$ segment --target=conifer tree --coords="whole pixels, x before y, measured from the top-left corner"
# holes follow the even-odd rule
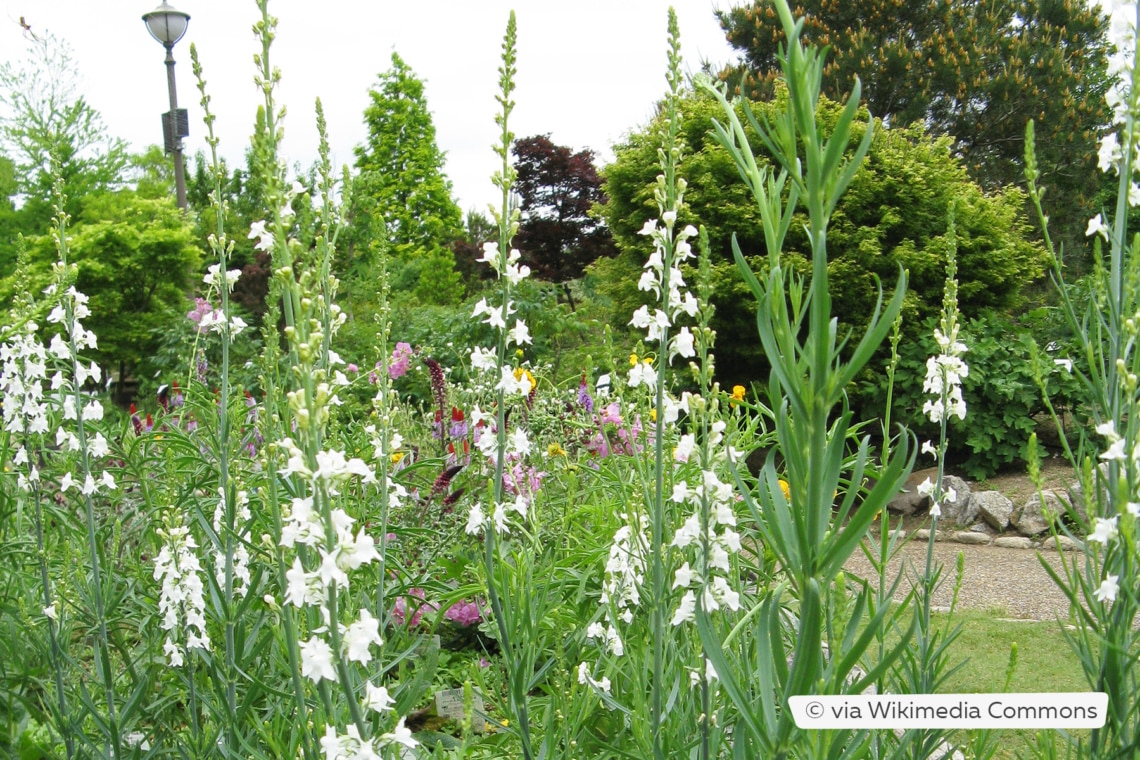
[[[381,74],[370,92],[370,103],[363,114],[369,131],[367,142],[356,148],[356,167],[359,172],[353,186],[353,209],[352,256],[348,264],[349,275],[365,276],[374,263],[377,246],[385,246],[398,270],[396,288],[413,290],[422,300],[444,304],[462,296],[450,245],[463,234],[462,215],[452,196],[452,188],[443,171],[445,155],[437,146],[435,128],[425,99],[424,84],[396,52],[392,54],[392,68]]]

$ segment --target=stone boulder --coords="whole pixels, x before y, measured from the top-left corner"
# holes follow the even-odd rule
[[[970,509],[971,490],[967,482],[957,476],[949,475],[943,475],[943,491],[947,492],[952,489],[955,493],[954,500],[944,499],[941,507],[942,517],[960,527],[966,527],[973,523],[978,514],[976,509]]]
[[[903,490],[887,503],[887,511],[894,513],[908,516],[924,510],[930,506],[931,502],[930,497],[917,493],[917,487],[929,477],[933,482],[937,476],[937,468],[929,468],[912,472],[905,484]]]
[[[1081,482],[1077,480],[1070,485],[1068,493],[1073,510],[1083,525],[1089,523],[1089,510]],[[1109,470],[1109,462],[1101,462],[1093,476],[1100,492],[1099,496],[1102,503],[1107,503],[1109,499],[1109,492],[1107,487]],[[1092,511],[1095,515],[1097,508],[1094,503]]]
[[[1033,549],[1033,543],[1031,539],[1023,536],[1003,536],[997,538],[993,541],[993,545],[999,548],[1020,549]]]
[[[1009,527],[1014,510],[1014,505],[1010,499],[997,491],[973,492],[970,497],[971,506],[982,519],[996,530],[1003,531]]]
[[[1069,506],[1069,498],[1067,494],[1050,489],[1046,489],[1039,495],[1030,496],[1023,506],[1011,519],[1012,523],[1021,534],[1029,536],[1035,536],[1048,530],[1055,520],[1065,514]]]

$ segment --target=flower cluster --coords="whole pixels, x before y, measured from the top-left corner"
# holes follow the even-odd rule
[[[656,308],[651,315],[648,306],[642,305],[633,315],[630,324],[646,331],[648,342],[660,344],[666,338],[669,329],[683,313],[693,318],[698,312],[698,302],[691,292],[681,290],[686,286],[679,264],[694,257],[689,240],[697,235],[697,231],[691,224],[678,231],[674,230],[677,217],[675,210],[667,210],[662,213],[662,226],[657,219],[648,220],[639,233],[650,237],[654,244],[654,251],[646,262],[638,286],[641,291],[652,291],[660,300],[663,287],[666,291],[665,309]],[[668,361],[677,356],[690,358],[695,356],[695,337],[688,327],[683,327],[669,340]],[[655,380],[648,377],[644,367],[635,365],[629,374],[629,384],[632,388],[643,384],[652,388]],[[683,190],[683,181],[679,181],[679,190]],[[677,202],[678,207],[681,201],[679,192]]]
[[[241,526],[236,532],[237,542],[232,555],[233,589],[235,596],[242,597],[247,593],[251,580],[249,564],[249,553],[245,543],[241,540],[252,517],[249,507],[248,493],[239,489],[236,493],[236,525]],[[213,527],[216,535],[223,535],[223,524],[225,519],[226,503],[224,490],[219,486],[218,493],[219,497],[213,516]],[[214,552],[214,567],[215,577],[220,588],[225,588],[225,553],[221,545]]]
[[[164,648],[172,666],[177,667],[183,665],[184,651],[178,640],[178,632],[184,628],[186,632],[185,649],[207,650],[211,647],[204,616],[205,606],[201,564],[195,552],[198,545],[186,526],[176,522],[158,531],[165,543],[155,561],[154,578],[161,583],[159,610],[163,617],[162,628],[168,632]]]
[[[517,309],[510,297],[511,289],[531,275],[530,267],[520,264],[521,254],[517,249],[502,250],[497,243],[487,242],[480,260],[492,268],[503,283],[503,301],[501,305],[492,305],[484,298],[475,305],[472,316],[493,327],[499,338],[497,350],[475,346],[470,354],[471,366],[480,373],[498,373],[499,378],[494,388],[505,402],[516,396],[532,404],[536,387],[535,377],[525,366],[513,367],[499,361],[499,352],[514,343],[519,349],[533,341],[526,323],[518,318],[511,320]],[[504,429],[499,429],[498,421],[474,407],[468,417],[475,428],[474,443],[489,464],[497,469],[501,463],[514,469],[500,471],[496,491],[497,501],[488,517],[480,503],[474,503],[468,514],[466,533],[476,535],[483,531],[489,521],[497,533],[508,533],[511,512],[526,520],[534,493],[517,479],[511,480],[513,471],[522,472],[521,468],[533,449],[527,430],[516,425],[509,433],[505,430],[506,414],[499,410]],[[514,499],[509,501],[504,497],[514,484]],[[494,426],[482,424],[494,420]]]
[[[187,318],[197,326],[197,331],[199,335],[209,332],[211,325],[215,323],[218,319],[215,315],[215,307],[208,301],[200,297],[194,297],[195,307],[186,314]],[[204,325],[203,320],[207,320]]]
[[[326,531],[319,512],[315,511],[312,497],[298,497],[293,499],[282,529],[281,545],[287,549],[299,544],[316,549],[320,557],[320,566],[315,570],[306,573],[299,557],[294,559],[292,569],[285,573],[288,585],[285,597],[286,602],[302,608],[307,603],[323,604],[330,584],[336,583],[342,590],[349,586],[348,572],[380,559],[374,540],[363,528],[353,533],[354,519],[341,509],[332,509],[331,518],[335,539],[330,543],[326,538]]]
[[[602,640],[611,655],[621,657],[624,653],[624,645],[616,626],[616,618],[627,624],[633,621],[632,609],[640,605],[640,595],[649,554],[649,543],[646,537],[648,521],[645,515],[638,515],[635,523],[625,513],[621,517],[628,523],[616,531],[606,564],[601,596],[599,602],[605,610],[606,625],[596,621],[587,628],[587,638]]]
[[[0,346],[0,405],[2,405],[4,430],[13,436],[28,435],[42,435],[48,431],[48,405],[44,392],[47,369],[47,352],[36,336],[38,326],[33,322],[28,322],[11,339]],[[29,490],[39,479],[38,469],[30,460],[26,446],[16,437],[13,442],[19,446],[13,458],[13,464],[27,468],[27,474],[22,469],[18,476],[18,485],[23,490]]]
[[[708,613],[726,607],[734,611],[740,608],[740,594],[732,588],[728,580],[730,555],[741,551],[740,535],[736,532],[735,497],[733,486],[724,482],[711,470],[703,470],[699,484],[691,484],[685,480],[675,482],[670,499],[680,505],[688,505],[696,509],[675,533],[672,545],[680,549],[695,545],[700,557],[697,568],[704,567],[708,577],[702,577],[701,570],[692,568],[687,560],[675,571],[673,587],[686,590],[671,621],[674,626],[694,621],[697,601],[694,585],[701,591],[701,608]],[[708,442],[710,450],[723,441],[724,423],[718,420],[713,426]],[[707,525],[703,530],[701,523],[707,513]]]
[[[1094,531],[1086,538],[1090,544],[1099,543],[1106,548],[1119,538],[1119,514],[1109,519],[1096,517]],[[1119,575],[1108,574],[1094,594],[1097,600],[1110,603],[1114,602],[1119,591]],[[1140,516],[1140,504],[1128,503],[1128,512],[1135,518]]]
[[[63,419],[83,423],[103,420],[103,406],[97,399],[83,396],[80,389],[89,381],[101,382],[101,371],[95,361],[84,367],[77,353],[84,348],[97,348],[97,339],[94,333],[85,329],[80,321],[90,315],[87,296],[69,286],[61,301],[47,316],[48,323],[61,324],[68,339],[64,340],[61,334],[54,335],[47,353],[66,364],[74,378],[74,383],[68,380],[63,371],[55,372],[50,381],[50,389],[60,393]],[[104,456],[109,450],[107,442],[100,432],[90,437],[81,429],[80,435],[61,428],[56,433],[56,443],[61,449],[76,451],[85,448],[88,455],[96,458]],[[95,494],[99,489],[114,490],[116,485],[111,473],[105,472],[97,479],[87,467],[82,474],[82,485],[68,471],[60,480],[60,489],[63,493],[75,485],[86,497]],[[50,295],[54,286],[45,291]]]
[[[410,361],[414,354],[412,347],[407,342],[398,342],[391,355],[387,371],[390,379],[394,380],[406,375],[409,369]],[[377,366],[379,368],[379,362]]]
[[[418,746],[418,742],[413,738],[410,730],[405,726],[405,718],[401,718],[392,732],[382,734],[375,740],[366,740],[361,736],[355,724],[349,724],[344,735],[338,734],[333,724],[327,725],[325,735],[321,738],[320,743],[325,760],[379,760],[382,756],[377,749],[398,744],[411,748]],[[372,707],[370,703],[366,706]]]
[[[922,389],[934,397],[924,403],[923,412],[933,422],[938,423],[952,416],[964,419],[966,415],[966,405],[962,395],[961,380],[968,376],[968,367],[961,357],[968,348],[958,340],[958,327],[955,320],[948,334],[944,334],[939,328],[935,328],[934,334],[941,353],[928,358],[926,376]]]
[[[195,309],[186,315],[189,319],[197,324],[198,334],[213,332],[228,332],[231,338],[242,332],[249,325],[239,316],[231,316],[228,320],[221,309],[216,309],[205,299],[195,298]],[[211,292],[218,290],[223,286],[231,293],[241,274],[240,270],[229,270],[222,274],[220,265],[216,264],[210,266],[203,280]]]

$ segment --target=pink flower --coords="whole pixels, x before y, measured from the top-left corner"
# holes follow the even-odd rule
[[[470,626],[479,623],[482,619],[482,613],[478,603],[465,600],[462,600],[448,608],[445,614],[445,618],[462,626]]]
[[[620,425],[622,421],[620,414],[620,402],[615,401],[604,407],[599,420],[600,424],[610,423]]]
[[[431,602],[426,602],[417,606],[411,613],[409,618],[409,599],[416,599],[423,600],[425,596],[424,590],[420,588],[412,588],[407,596],[398,598],[395,603],[392,612],[393,619],[399,624],[414,627],[420,623],[423,615],[426,611],[434,611],[438,609],[438,605]]]
[[[198,331],[200,334],[208,331],[210,327],[201,325],[202,320],[213,313],[214,309],[210,303],[204,299],[197,297],[195,299],[195,308],[191,311],[187,313],[187,318],[198,326]]]
[[[408,372],[410,360],[413,354],[413,350],[409,344],[405,342],[398,342],[391,355],[388,370],[389,377],[393,380],[403,376]]]

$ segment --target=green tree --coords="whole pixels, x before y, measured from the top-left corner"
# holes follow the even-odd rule
[[[414,291],[417,297],[429,303],[452,303],[462,297],[462,288],[450,245],[464,234],[462,215],[452,196],[452,188],[443,171],[445,155],[437,146],[435,131],[424,93],[424,84],[395,52],[390,70],[379,75],[377,84],[369,91],[370,103],[363,114],[369,131],[367,142],[356,149],[357,176],[352,189],[352,225],[347,275],[374,284],[373,271],[377,246],[385,247],[396,264],[395,290]]]
[[[39,232],[46,228],[52,215],[53,161],[58,163],[70,214],[76,215],[81,199],[87,194],[120,186],[129,160],[126,142],[107,135],[99,113],[77,94],[78,74],[68,45],[49,33],[30,39],[25,60],[17,64],[10,62],[0,65],[0,146],[14,162],[18,191],[24,200],[21,217],[24,230]]]
[[[950,211],[956,215],[961,310],[971,316],[986,308],[1012,310],[1022,303],[1024,285],[1041,277],[1046,258],[1040,248],[1029,240],[1030,229],[1021,219],[1024,193],[1013,187],[989,195],[970,179],[948,138],[931,138],[916,126],[900,129],[877,128],[870,151],[833,215],[828,232],[829,271],[834,308],[843,329],[855,329],[873,310],[877,282],[894,283],[900,264],[911,273],[903,324],[911,334],[940,308]],[[686,118],[681,137],[684,154],[681,170],[689,185],[678,224],[705,224],[714,259],[718,373],[723,385],[763,377],[765,365],[755,342],[734,339],[755,332],[755,309],[751,293],[737,275],[732,259],[732,236],[757,272],[765,268],[765,244],[757,207],[728,153],[714,141],[710,130],[720,108],[709,96],[689,95],[682,104]],[[639,229],[654,215],[659,119],[618,146],[616,160],[603,171],[608,200],[603,212],[621,254],[614,260],[600,260],[592,268],[597,289],[614,303],[614,323],[622,324],[647,295],[636,290],[640,271],[649,251]],[[810,274],[807,238],[799,221],[792,223],[784,250],[790,265],[805,277]],[[778,88],[772,102],[750,104],[758,118],[775,118],[788,93]],[[818,114],[825,129],[834,124],[842,108],[836,102],[822,100]],[[759,139],[750,133],[758,162],[769,157]],[[862,136],[862,129],[852,129],[852,148]]]
[[[163,336],[177,320],[185,319],[189,303],[187,294],[198,279],[202,251],[196,246],[193,227],[170,198],[145,198],[131,190],[91,194],[84,199],[69,231],[69,260],[78,266],[76,287],[90,297],[91,316],[84,322],[98,337],[98,347],[94,353],[99,364],[125,378],[136,376],[161,345]],[[43,235],[29,240],[29,279],[17,282],[10,276],[0,282],[0,304],[10,304],[16,292],[37,292],[49,283],[52,264],[57,258],[53,235]]]
[[[895,127],[920,122],[936,135],[950,135],[957,141],[954,148],[974,178],[987,190],[1023,181],[1023,136],[1027,120],[1036,120],[1038,160],[1050,191],[1053,220],[1070,243],[1083,240],[1083,229],[1099,186],[1095,169],[1098,140],[1111,117],[1103,98],[1108,86],[1106,20],[1097,3],[1076,0],[798,0],[794,12],[806,15],[804,37],[831,50],[824,69],[823,93],[833,98],[846,98],[857,76],[861,79],[863,100],[873,115]],[[776,54],[785,37],[769,2],[752,2],[717,14],[731,44],[741,52],[742,61],[721,74],[733,87],[756,99],[769,96],[778,69]]]

